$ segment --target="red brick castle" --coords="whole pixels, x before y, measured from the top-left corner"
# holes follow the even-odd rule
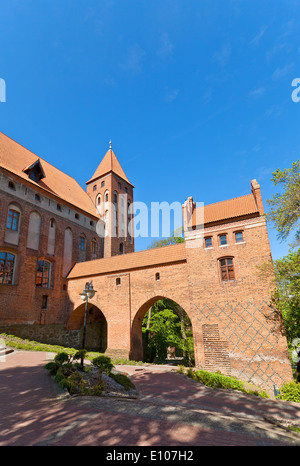
[[[187,313],[192,323],[196,366],[232,375],[268,388],[293,379],[281,316],[271,302],[272,282],[261,280],[258,269],[261,264],[272,260],[259,183],[253,179],[249,195],[204,206],[204,231],[199,230],[197,208],[192,198],[188,198],[183,207],[185,243],[134,253],[134,238],[132,209],[134,187],[127,178],[111,146],[87,185],[86,191],[72,178],[0,132],[0,331],[44,342],[80,347],[85,305],[79,296],[88,281],[92,281],[97,294],[89,301],[87,321],[87,348],[138,360],[143,358],[141,325],[145,313],[157,300],[166,297],[178,303]]]

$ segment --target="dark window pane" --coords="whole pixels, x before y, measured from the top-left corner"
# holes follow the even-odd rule
[[[242,242],[243,240],[243,233],[241,232],[239,232],[235,234],[236,243],[237,242]]]

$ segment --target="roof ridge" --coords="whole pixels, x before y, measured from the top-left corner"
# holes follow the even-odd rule
[[[222,204],[222,203],[237,199],[240,199],[244,197],[253,196],[254,198],[253,193],[249,193],[242,196],[238,196],[233,198],[231,198],[224,200],[209,204],[204,204],[204,207],[212,206],[218,204]]]
[[[60,172],[72,179],[83,189],[79,184],[75,178],[54,165],[38,155],[34,152],[26,147],[22,144],[12,138],[1,131],[0,130],[0,134],[1,134],[9,139],[27,151],[36,156],[36,157]]]

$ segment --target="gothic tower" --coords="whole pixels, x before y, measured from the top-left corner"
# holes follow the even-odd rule
[[[129,252],[134,252],[134,239],[133,214],[130,207],[133,202],[133,190],[134,186],[128,180],[117,158],[112,149],[111,142],[110,143],[109,149],[92,177],[87,183],[87,192],[94,203],[105,225],[104,248],[104,257],[108,257]]]

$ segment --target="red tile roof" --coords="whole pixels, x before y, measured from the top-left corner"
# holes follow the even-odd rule
[[[96,217],[98,216],[94,204],[88,195],[81,187],[76,180],[53,166],[46,161],[7,136],[0,132],[0,167],[16,175],[20,178],[30,183],[34,186],[38,186],[47,193],[52,194],[85,212]],[[32,181],[24,171],[37,162],[39,160],[45,176],[38,182]]]
[[[115,173],[116,174],[130,185],[133,186],[129,181],[126,176],[115,154],[112,149],[109,149],[105,155],[97,169],[92,177],[86,184],[90,183],[95,180],[111,172]]]
[[[112,273],[123,272],[132,269],[136,269],[170,263],[181,262],[186,261],[186,255],[185,242],[173,245],[136,252],[90,261],[88,262],[76,263],[68,276],[69,279],[81,277]]]
[[[204,206],[204,225],[228,219],[245,216],[254,215],[259,215],[258,208],[253,194],[249,194],[244,196],[239,197]],[[192,224],[196,226],[196,216],[197,214],[196,209],[193,213]],[[201,219],[201,215],[198,210],[199,218],[197,220]]]

